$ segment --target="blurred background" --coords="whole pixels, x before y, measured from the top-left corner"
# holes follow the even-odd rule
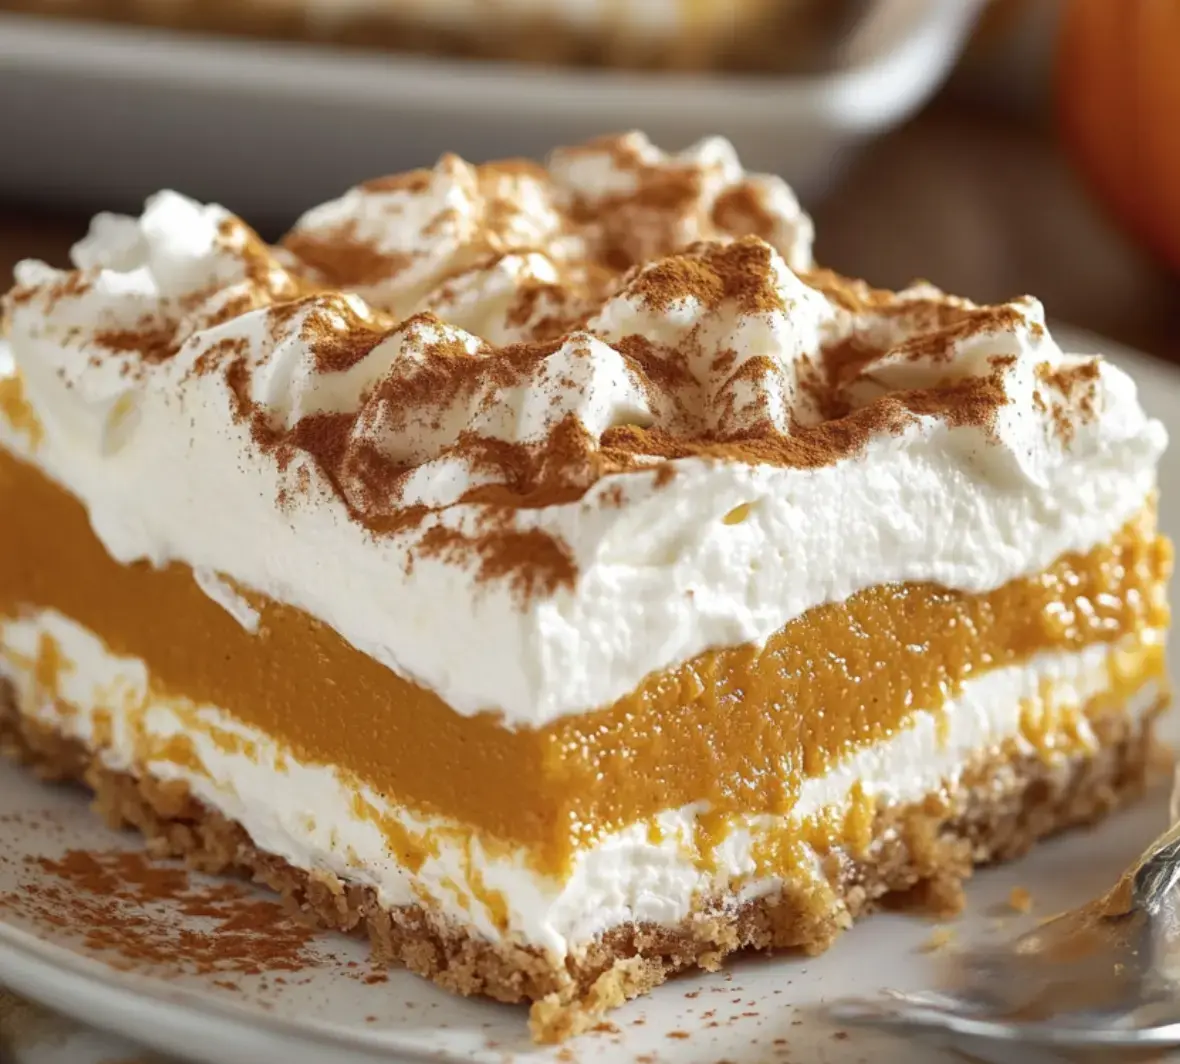
[[[1162,357],[1180,358],[1180,0],[0,0],[0,288],[17,259],[34,255],[59,265],[95,209],[137,210],[146,194],[164,186],[225,204],[273,239],[305,208],[367,177],[427,165],[449,150],[474,161],[544,152],[597,134],[639,128],[668,150],[715,132],[733,139],[748,168],[782,173],[817,219],[819,260],[829,267],[895,288],[919,276],[983,302],[1030,291],[1042,298],[1052,319],[1079,324]]]

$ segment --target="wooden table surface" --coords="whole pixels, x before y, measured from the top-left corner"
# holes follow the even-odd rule
[[[1135,347],[1180,362],[1180,281],[1155,267],[1104,221],[1046,132],[943,104],[933,107],[904,128],[876,143],[849,168],[827,199],[813,206],[819,236],[817,254],[824,264],[883,286],[896,287],[920,277],[982,302],[1029,292],[1042,299],[1051,318],[1083,326]],[[0,287],[6,284],[13,262],[30,255],[64,265],[69,244],[86,230],[86,215],[45,214],[0,204]]]
[[[860,159],[828,200],[815,208],[819,258],[827,264],[886,287],[897,287],[923,277],[947,290],[985,303],[1027,293],[1041,298],[1050,319],[1069,322],[1180,363],[1180,279],[1160,269],[1110,225],[1060,151],[1050,130],[943,104],[935,106],[906,127],[878,142]]]

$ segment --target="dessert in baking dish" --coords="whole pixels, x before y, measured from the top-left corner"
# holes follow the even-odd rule
[[[335,43],[446,55],[554,63],[697,70],[719,68],[748,71],[793,68],[822,59],[831,44],[859,15],[863,4],[850,0],[0,0],[0,10],[164,26],[176,29]]]

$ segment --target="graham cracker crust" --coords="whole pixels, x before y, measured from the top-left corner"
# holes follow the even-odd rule
[[[833,851],[821,861],[827,888],[797,887],[733,908],[720,899],[675,927],[632,924],[614,929],[577,956],[558,962],[534,948],[480,940],[422,906],[382,909],[373,891],[321,872],[306,872],[256,848],[240,826],[193,799],[184,786],[111,770],[79,742],[17,712],[10,687],[0,681],[0,751],[29,766],[48,781],[80,781],[93,791],[95,808],[111,826],[139,829],[154,856],[182,858],[200,872],[241,874],[272,889],[318,927],[368,936],[375,962],[402,966],[461,995],[484,995],[503,1002],[531,1002],[530,1027],[537,1042],[558,1042],[589,1028],[606,1011],[649,991],[682,969],[717,969],[726,955],[741,950],[795,949],[819,954],[857,918],[882,905],[898,903],[942,916],[963,908],[963,885],[977,865],[1017,857],[1046,835],[1096,821],[1142,792],[1154,764],[1153,723],[1166,698],[1140,723],[1116,713],[1093,721],[1099,745],[1094,755],[1048,765],[1038,757],[997,758],[977,765],[954,795],[878,812],[872,830],[873,842],[863,854]]]

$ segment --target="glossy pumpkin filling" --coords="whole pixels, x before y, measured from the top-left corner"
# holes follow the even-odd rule
[[[969,680],[990,669],[1018,664],[1040,653],[1116,643],[1135,633],[1167,626],[1164,585],[1171,567],[1171,546],[1156,534],[1152,503],[1108,543],[986,594],[967,594],[927,584],[882,585],[809,611],[780,629],[766,643],[715,650],[652,676],[615,704],[533,729],[507,730],[495,714],[463,717],[431,692],[398,676],[301,611],[253,595],[261,620],[253,634],[201,591],[187,566],[119,565],[106,554],[78,501],[32,466],[0,450],[0,618],[16,618],[33,609],[54,609],[99,635],[113,653],[141,659],[149,670],[154,699],[218,706],[233,719],[268,735],[304,763],[333,765],[395,805],[457,821],[491,848],[525,848],[534,867],[559,875],[576,852],[612,830],[691,803],[706,803],[719,832],[737,815],[789,813],[801,786],[855,751],[901,732],[919,709],[938,710]],[[62,664],[44,641],[35,668],[48,693]],[[390,843],[412,867],[415,843],[391,824]],[[161,755],[184,761],[193,755],[179,737]],[[1031,737],[1056,725],[1030,715],[1026,725]]]

